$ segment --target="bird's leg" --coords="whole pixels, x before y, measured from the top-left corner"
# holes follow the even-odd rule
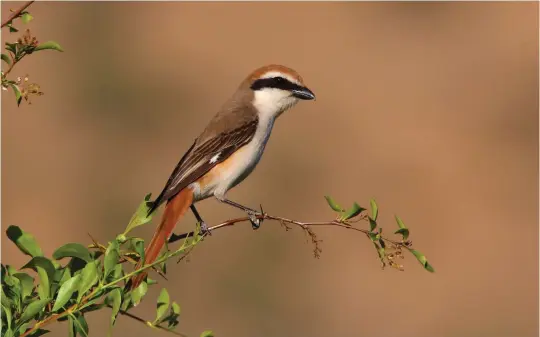
[[[211,236],[211,232],[208,230],[208,226],[204,221],[198,212],[193,203],[190,207],[197,221],[199,222],[201,229],[202,232],[204,233],[208,232]]]
[[[219,201],[227,204],[234,207],[242,210],[248,214],[253,229],[258,229],[262,223],[262,219],[257,218],[265,213],[262,212],[262,206],[261,208],[261,212],[252,209],[225,198],[217,198]]]

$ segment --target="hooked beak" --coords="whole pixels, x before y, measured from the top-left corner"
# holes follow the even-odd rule
[[[293,96],[300,99],[305,100],[311,100],[315,99],[315,95],[311,90],[306,87],[299,87],[292,90],[291,91]]]

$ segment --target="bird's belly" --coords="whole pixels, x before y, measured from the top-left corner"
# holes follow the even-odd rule
[[[202,200],[214,195],[218,197],[223,197],[228,190],[243,181],[254,169],[260,160],[270,133],[271,125],[269,129],[260,130],[263,134],[255,135],[252,141],[236,151],[236,152],[210,170],[207,174],[200,179],[193,186],[196,201],[197,200]]]
[[[213,194],[219,197],[224,196],[228,189],[232,188],[241,182],[252,172],[262,156],[262,151],[263,149],[258,146],[253,146],[256,144],[248,144],[238,150],[226,160],[214,168],[217,169],[215,173],[217,179],[212,179],[216,182],[212,192]]]

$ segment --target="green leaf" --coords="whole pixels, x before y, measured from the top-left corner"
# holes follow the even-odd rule
[[[56,50],[62,52],[63,52],[63,50],[58,43],[57,43],[53,41],[50,41],[43,43],[35,47],[34,51],[47,50]]]
[[[180,309],[179,305],[175,302],[172,302],[170,310],[167,316],[159,321],[161,325],[163,322],[167,322],[167,325],[169,329],[173,328],[179,324],[178,318],[180,314]]]
[[[31,295],[34,287],[34,280],[30,275],[20,272],[22,273],[17,273],[13,275],[14,277],[18,278],[21,284],[21,295],[23,300],[25,299],[24,298]]]
[[[395,218],[399,228],[395,233],[396,234],[401,234],[403,238],[404,242],[405,241],[408,239],[409,235],[409,230],[405,225],[401,219],[396,215]]]
[[[2,311],[1,312],[2,316],[4,316],[7,323],[7,330],[11,330],[11,327],[12,315],[10,306],[9,305],[5,306],[3,302],[1,306],[2,307]],[[2,294],[2,300],[4,296],[6,295]],[[5,328],[5,326],[2,326],[2,328]]]
[[[137,288],[132,291],[131,297],[133,305],[135,306],[139,304],[142,298],[146,293],[148,289],[147,283],[143,281]]]
[[[18,32],[18,29],[13,26],[12,25],[11,23],[8,25],[10,33],[17,32]]]
[[[380,238],[380,235],[377,233],[370,232],[369,234],[368,232],[368,235],[373,242],[377,242]]]
[[[41,299],[31,303],[26,307],[21,316],[19,319],[19,324],[21,324],[31,320],[33,318],[52,300],[50,299]]]
[[[43,253],[37,242],[34,237],[30,234],[23,231],[17,226],[9,226],[6,232],[9,239],[16,244],[17,247],[24,253],[33,257],[38,256],[43,256]]]
[[[151,221],[153,215],[147,215],[150,209],[148,205],[149,201],[151,197],[151,192],[145,196],[143,200],[138,207],[136,211],[132,216],[123,234],[125,235],[132,230],[137,227],[145,224]]]
[[[396,215],[395,218],[399,228],[407,228],[404,224],[402,220]]]
[[[214,337],[214,335],[212,331],[208,330],[207,330],[203,332],[202,332],[200,336],[201,337]]]
[[[361,207],[355,202],[354,201],[352,208],[343,214],[340,219],[343,220],[347,220],[356,216],[366,209]]]
[[[126,311],[133,307],[132,298],[131,300],[132,294],[131,292],[125,292],[123,297],[122,302],[120,309],[124,311]]]
[[[377,220],[378,212],[378,207],[376,202],[375,199],[371,199],[370,201],[372,217],[373,220]]]
[[[401,234],[402,236],[404,241],[406,241],[408,239],[409,235],[409,230],[406,228],[401,228],[396,231],[395,230],[395,234]]]
[[[11,60],[8,55],[2,53],[1,56],[1,60],[2,60],[8,64],[9,65],[11,65]]]
[[[99,277],[97,265],[99,261],[90,262],[86,265],[80,273],[81,277],[79,284],[78,293],[78,297],[77,301],[79,302],[82,297],[84,296],[87,291],[91,289],[94,284],[98,281]]]
[[[38,293],[42,300],[49,299],[51,296],[50,291],[52,282],[54,278],[55,270],[54,266],[51,261],[44,257],[37,256],[34,257],[24,266],[20,269],[30,268],[34,270],[38,273],[39,278],[39,282]]]
[[[171,306],[171,309],[174,314],[179,315],[180,313],[180,306],[175,302],[173,302]]]
[[[38,337],[46,334],[50,332],[49,330],[41,329],[37,329],[32,333],[27,336],[32,337]]]
[[[21,312],[21,284],[19,280],[11,275],[7,275],[3,280],[5,284],[10,286],[5,287],[5,297],[10,300],[8,305],[13,305],[15,312]]]
[[[164,316],[167,311],[169,307],[170,298],[168,292],[165,288],[163,288],[159,296],[157,301],[156,318],[154,321],[155,323],[159,322],[162,317]]]
[[[71,279],[71,272],[69,268],[64,268],[66,269],[61,270],[61,276],[59,281],[57,282],[61,285],[68,280]]]
[[[122,264],[116,264],[114,268],[110,275],[115,279],[118,279],[124,276],[123,271],[123,269]]]
[[[19,331],[19,335],[24,333],[27,330],[29,323],[23,323],[25,324],[19,325],[18,330]]]
[[[77,243],[68,243],[55,250],[53,254],[53,258],[57,260],[67,257],[74,257],[78,258],[87,262],[91,262],[93,260],[90,252],[86,247],[81,244]]]
[[[110,273],[112,271],[113,271],[119,259],[119,245],[117,241],[114,241],[110,242],[108,247],[105,253],[104,262],[104,272],[103,279],[105,280]]]
[[[132,238],[131,240],[130,238],[130,243],[131,249],[139,254],[140,259],[144,260],[145,255],[144,250],[144,240],[139,238]]]
[[[343,212],[345,211],[342,207],[337,204],[333,198],[329,196],[325,196],[325,198],[328,204],[334,211],[339,212]]]
[[[434,272],[434,268],[429,264],[426,257],[422,253],[418,251],[413,249],[409,249],[409,251],[413,254],[426,270],[430,272]]]
[[[119,312],[122,300],[122,296],[120,288],[116,288],[110,293],[108,297],[112,308],[112,311],[110,320],[109,337],[112,333],[112,329],[115,323],[117,316]]]
[[[80,315],[76,318],[78,319],[74,321],[75,329],[81,336],[83,336],[87,337],[88,335],[89,329],[86,320],[83,315]]]
[[[22,100],[22,94],[19,88],[16,84],[11,83],[10,86],[13,90],[16,97],[17,105],[19,106]]]
[[[369,218],[370,231],[373,231],[377,226],[377,224],[375,220],[370,217]]]
[[[82,313],[86,314],[86,313],[98,310],[100,310],[106,305],[103,303],[95,304],[94,302],[94,304],[86,305],[85,306],[81,311]]]
[[[6,50],[10,51],[14,54],[17,54],[17,44],[15,43],[11,43],[7,42],[5,43],[6,47]]]
[[[26,24],[32,20],[33,18],[33,16],[26,12],[22,14],[21,19],[24,24]]]
[[[69,316],[68,319],[68,336],[71,337],[76,337],[77,333],[75,327],[75,322],[74,322],[76,318]]]
[[[81,275],[82,274],[78,274],[70,279],[63,283],[58,292],[57,298],[52,310],[53,312],[58,310],[62,308],[71,298],[73,294],[78,288]]]
[[[2,306],[6,308],[11,308],[13,304],[12,302],[4,292],[4,287],[0,287],[0,294],[1,292],[0,301]],[[2,276],[2,281],[5,281],[6,277]],[[8,288],[10,287],[5,287]]]

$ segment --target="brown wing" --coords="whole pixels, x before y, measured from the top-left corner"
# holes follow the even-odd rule
[[[218,135],[207,140],[199,145],[196,140],[191,147],[184,155],[175,168],[163,190],[153,203],[149,211],[149,215],[163,203],[171,199],[183,189],[200,178],[218,164],[225,160],[238,149],[250,142],[254,135],[257,128],[258,120],[255,118],[235,129],[221,133]],[[219,154],[217,160],[210,160]]]

